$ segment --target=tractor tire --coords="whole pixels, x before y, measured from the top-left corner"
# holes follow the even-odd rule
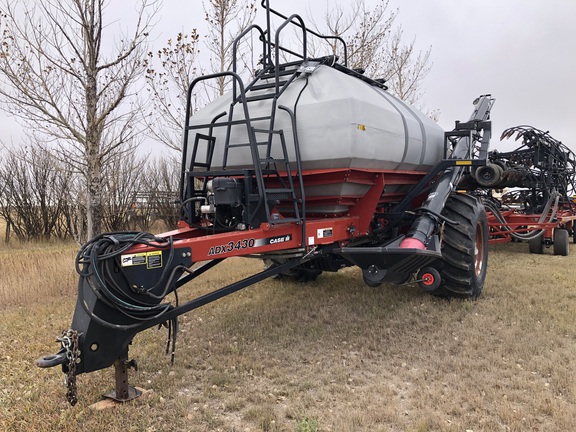
[[[533,254],[543,254],[544,248],[543,240],[542,235],[541,235],[537,237],[529,240],[528,244],[529,246],[529,252]]]
[[[479,200],[470,195],[461,193],[453,193],[448,199],[441,214],[448,219],[458,221],[458,225],[445,224],[442,243],[442,259],[439,269],[442,282],[439,288],[430,292],[434,295],[445,297],[452,297],[476,299],[481,293],[483,289],[487,272],[488,254],[488,241],[489,233],[486,214],[484,207]]]
[[[570,251],[569,239],[569,235],[568,230],[559,228],[554,230],[553,237],[553,251],[554,255],[568,256]]]

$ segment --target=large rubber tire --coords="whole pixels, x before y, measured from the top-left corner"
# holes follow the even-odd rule
[[[442,243],[442,261],[439,269],[442,280],[441,286],[431,294],[446,297],[477,298],[483,290],[487,271],[488,255],[488,239],[489,233],[485,209],[478,199],[470,195],[461,193],[453,193],[448,199],[441,214],[448,219],[458,221],[458,225],[445,224]]]
[[[537,237],[529,240],[528,245],[529,243],[529,252],[533,254],[543,254],[544,248],[543,240],[543,236],[541,235]]]
[[[559,228],[554,230],[553,237],[553,251],[554,255],[568,256],[570,251],[569,239],[569,235],[568,230]]]

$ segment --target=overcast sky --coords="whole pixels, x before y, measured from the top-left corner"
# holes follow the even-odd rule
[[[392,0],[400,9],[399,19],[408,34],[415,34],[419,44],[431,45],[434,65],[426,83],[426,101],[428,106],[440,108],[442,114],[440,123],[445,128],[451,128],[455,119],[467,115],[468,104],[479,94],[490,93],[497,99],[492,114],[494,136],[492,148],[499,146],[499,136],[503,129],[525,123],[548,131],[576,152],[576,135],[573,130],[576,120],[576,1],[570,0]]]
[[[502,148],[499,139],[500,133],[507,127],[526,124],[548,131],[576,152],[576,103],[576,0],[390,0],[389,10],[399,9],[397,23],[402,25],[407,42],[415,35],[418,48],[425,50],[431,45],[433,67],[425,83],[425,103],[431,109],[439,109],[441,113],[439,123],[445,129],[452,130],[455,120],[467,120],[472,112],[472,102],[479,95],[489,93],[497,99],[492,112],[493,130],[493,148]],[[199,1],[164,0],[163,15],[159,25],[166,32],[183,30],[204,25]],[[293,0],[289,1],[271,0],[271,6],[287,14],[298,13],[306,18],[309,13],[321,14],[336,1]],[[510,142],[503,147],[513,149],[518,144]],[[376,5],[377,0],[366,0],[367,4]],[[260,19],[265,15],[259,10]]]
[[[431,46],[433,67],[424,84],[426,92],[423,100],[428,108],[441,110],[440,125],[447,130],[452,129],[455,120],[467,120],[472,111],[472,101],[481,94],[491,93],[497,100],[492,113],[494,137],[491,148],[508,149],[515,148],[517,143],[500,144],[499,137],[503,129],[521,124],[528,124],[548,131],[576,152],[576,138],[573,130],[576,123],[576,108],[574,102],[576,94],[576,0],[390,0],[389,10],[399,9],[397,23],[402,25],[408,43],[415,35],[418,48],[424,50]],[[165,0],[153,35],[157,46],[180,31],[188,32],[193,28],[204,29],[204,16],[200,0]],[[321,15],[335,1],[317,0],[271,0],[271,5],[286,14],[299,13],[305,18],[310,14]],[[130,15],[123,10],[132,8],[134,2],[111,0],[108,11],[122,18]],[[18,135],[13,125],[2,116],[3,129],[0,135],[4,141]],[[264,18],[263,9],[258,9],[259,20]],[[376,0],[366,0],[369,5],[377,4]]]

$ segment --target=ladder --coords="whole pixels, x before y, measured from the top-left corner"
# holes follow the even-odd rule
[[[252,156],[254,175],[258,190],[259,206],[264,206],[267,222],[271,225],[286,223],[302,223],[301,200],[297,197],[284,130],[275,128],[278,99],[287,88],[299,75],[298,69],[302,61],[282,64],[277,68],[271,65],[261,71],[252,82],[247,85],[243,93],[233,96],[228,113],[228,128],[224,145],[224,153],[223,168],[227,166],[230,154],[235,151],[244,151],[250,149]],[[238,105],[242,105],[245,115],[246,124],[249,130],[247,142],[232,142],[232,128],[245,126],[234,122],[233,117],[235,109]],[[264,116],[251,117],[251,107],[269,99],[269,114]],[[273,213],[274,206],[287,202],[289,217],[280,218],[277,213]],[[301,180],[301,172],[299,159],[296,164],[297,177]],[[298,146],[297,135],[293,134],[294,146]],[[256,122],[263,123],[262,127],[253,127]],[[295,151],[296,156],[300,153]]]

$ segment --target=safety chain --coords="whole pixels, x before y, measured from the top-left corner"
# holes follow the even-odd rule
[[[76,367],[79,361],[80,352],[78,346],[79,333],[76,330],[70,329],[64,331],[61,337],[56,339],[61,342],[62,347],[65,351],[68,362],[65,366],[65,373],[66,373],[64,382],[67,387],[67,394],[66,392],[67,401],[73,406],[77,403],[78,399],[77,395],[76,372]]]

